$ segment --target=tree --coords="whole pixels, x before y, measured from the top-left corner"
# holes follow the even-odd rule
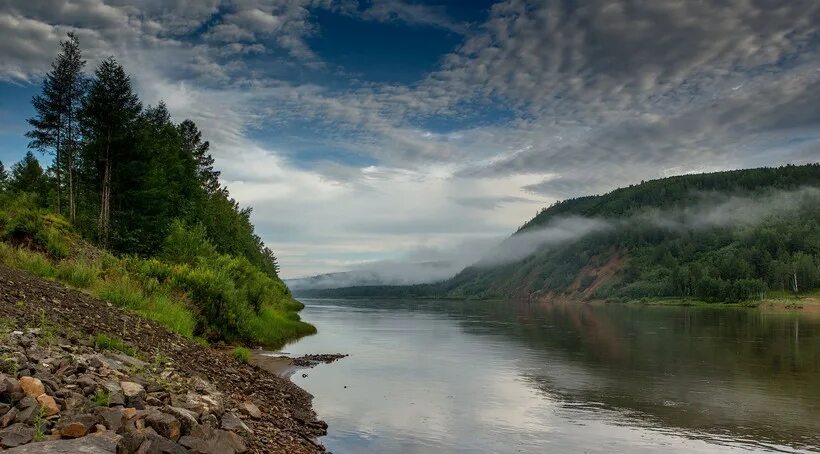
[[[197,172],[201,188],[209,195],[217,193],[220,189],[219,177],[221,173],[213,169],[214,160],[209,151],[209,141],[202,141],[202,135],[193,121],[189,120],[185,120],[178,127],[179,131],[182,136],[186,150],[194,157],[197,167]]]
[[[8,181],[8,173],[5,168],[4,164],[0,160],[0,192],[4,191],[7,189]]]
[[[88,139],[92,157],[97,166],[96,172],[100,197],[100,203],[97,229],[99,241],[103,246],[107,246],[110,232],[112,184],[115,163],[126,153],[128,136],[133,133],[133,125],[141,110],[141,104],[132,89],[131,81],[124,69],[113,57],[109,57],[98,65],[87,96],[83,100],[81,113],[82,129]]]
[[[69,214],[72,221],[76,219],[76,155],[80,137],[79,130],[78,113],[85,88],[82,72],[85,62],[82,58],[78,38],[73,33],[69,33],[68,38],[60,43],[61,51],[52,64],[52,69],[46,76],[42,84],[42,94],[36,96],[31,100],[37,115],[27,121],[34,128],[25,135],[31,139],[28,147],[54,153],[54,166],[56,189],[56,211],[61,214],[62,206],[63,167],[67,168],[69,193]]]
[[[35,194],[40,198],[39,203],[44,204],[47,191],[47,178],[39,162],[31,151],[28,151],[22,160],[12,166],[11,177],[8,185],[10,190],[17,192],[29,192]]]

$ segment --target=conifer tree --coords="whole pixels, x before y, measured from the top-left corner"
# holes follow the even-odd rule
[[[54,153],[54,169],[56,188],[56,209],[59,214],[62,210],[62,193],[64,169],[68,175],[69,204],[69,216],[73,222],[76,217],[76,157],[80,137],[79,130],[78,113],[84,93],[84,79],[82,73],[85,62],[82,58],[78,38],[73,33],[69,33],[67,39],[60,43],[61,50],[52,64],[52,69],[46,76],[42,85],[42,94],[35,96],[32,101],[36,113],[35,117],[28,120],[33,129],[26,134],[31,140],[28,147]]]
[[[99,64],[95,72],[95,78],[91,82],[88,94],[83,101],[81,115],[83,131],[89,142],[90,157],[97,165],[96,173],[100,195],[100,203],[97,229],[99,241],[103,246],[107,246],[110,232],[112,188],[112,177],[119,159],[127,152],[127,139],[133,132],[133,126],[141,110],[141,104],[132,89],[131,81],[124,69],[112,56]]]
[[[4,191],[7,189],[8,181],[8,173],[5,168],[4,164],[0,160],[0,192]]]
[[[217,193],[220,189],[219,177],[220,173],[213,168],[214,160],[209,151],[209,141],[202,141],[202,135],[195,123],[190,120],[185,120],[178,127],[179,131],[183,138],[184,145],[189,153],[194,157],[197,167],[197,172],[201,188],[209,195]]]

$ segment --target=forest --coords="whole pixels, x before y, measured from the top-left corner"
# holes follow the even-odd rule
[[[500,255],[519,238],[534,233],[544,233],[562,220],[591,221],[606,227],[559,243],[535,245],[527,256],[507,263],[478,262],[445,282],[412,286],[376,286],[329,290],[306,291],[305,295],[352,297],[372,296],[395,297],[499,298],[564,297],[613,301],[742,302],[760,301],[768,298],[816,294],[820,287],[820,163],[678,176],[645,182],[616,190],[604,195],[566,199],[542,210],[502,244],[493,255]]]
[[[8,169],[0,162],[0,234],[3,238],[0,261],[87,290],[118,305],[128,307],[161,322],[184,335],[212,342],[221,340],[275,344],[315,331],[312,326],[300,321],[296,312],[302,307],[279,278],[276,257],[255,232],[250,219],[251,208],[241,207],[221,184],[209,143],[192,120],[175,123],[164,103],[144,107],[125,68],[112,56],[104,60],[88,75],[77,36],[68,34],[42,83],[41,92],[32,99],[35,115],[29,119],[29,152]],[[51,163],[44,169],[34,152],[40,153]]]

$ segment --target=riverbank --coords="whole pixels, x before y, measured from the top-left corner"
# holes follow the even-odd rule
[[[312,396],[289,381],[168,330],[157,322],[145,319],[86,294],[18,270],[0,266],[0,310],[3,328],[0,343],[4,357],[0,395],[0,444],[26,444],[42,440],[61,445],[70,451],[77,442],[68,438],[79,434],[98,450],[88,452],[113,452],[112,447],[121,446],[121,452],[134,452],[147,442],[169,447],[167,452],[194,452],[313,453],[325,451],[315,440],[326,433],[326,425],[317,418],[311,407]],[[22,386],[30,375],[42,383],[30,392]],[[103,444],[88,435],[96,433],[111,438]],[[233,440],[233,451],[226,451],[226,440]],[[108,395],[107,401],[98,396],[98,390]],[[27,452],[40,452],[36,444],[31,447]],[[121,354],[126,361],[112,360]],[[73,421],[78,423],[65,430]]]
[[[349,356],[346,354],[313,354],[294,357],[283,355],[279,352],[272,352],[261,350],[255,350],[251,353],[249,363],[253,365],[283,378],[289,378],[296,372],[300,370],[312,368],[320,364],[328,364]]]

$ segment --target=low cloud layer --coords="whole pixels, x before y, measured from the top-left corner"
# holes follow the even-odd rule
[[[677,232],[696,231],[726,227],[753,226],[773,217],[790,216],[799,210],[820,204],[820,189],[812,187],[789,191],[773,191],[757,197],[745,197],[714,193],[693,194],[691,205],[671,209],[653,209],[642,211],[624,219],[588,218],[575,216],[557,217],[543,226],[525,229],[505,239],[492,238],[439,250],[420,251],[402,261],[380,262],[361,264],[354,271],[317,276],[313,278],[288,281],[294,289],[321,288],[336,288],[366,285],[402,285],[437,282],[451,278],[467,266],[484,268],[514,263],[546,249],[566,245],[593,234],[628,228],[654,228]],[[429,259],[426,261],[413,261],[413,259]]]

